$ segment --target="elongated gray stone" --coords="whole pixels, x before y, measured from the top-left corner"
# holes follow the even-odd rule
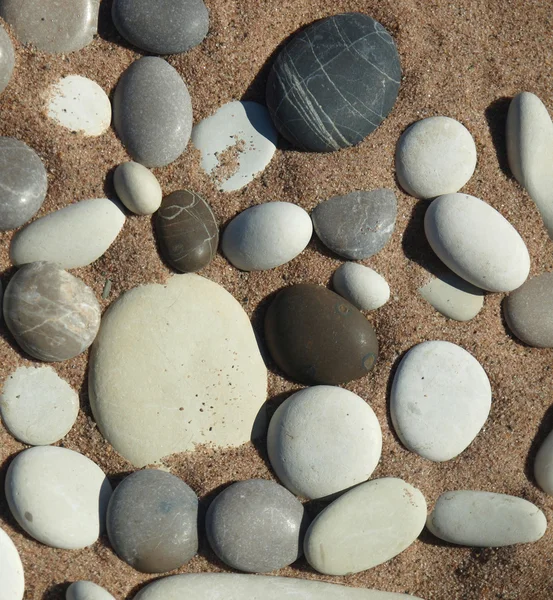
[[[551,431],[541,445],[536,455],[534,466],[534,473],[537,483],[543,491],[553,497],[553,431]]]
[[[2,26],[0,26],[0,93],[2,93],[7,86],[11,78],[13,72],[15,61],[15,56],[13,46],[10,37]]]

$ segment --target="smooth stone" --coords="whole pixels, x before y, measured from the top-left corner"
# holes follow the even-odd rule
[[[360,588],[355,588],[317,581],[293,578],[222,573],[202,573],[177,575],[161,579],[147,585],[135,596],[134,600],[180,600],[184,597],[188,600],[243,600],[247,598],[263,598],[263,600],[282,600],[288,598],[307,600],[420,600],[411,595]]]
[[[340,266],[335,272],[333,276],[333,284],[335,291],[359,309],[369,311],[378,309],[388,302],[390,295],[390,289],[388,284],[384,278],[371,268],[356,263],[348,262]]]
[[[302,555],[302,544],[307,522],[303,506],[295,496],[275,482],[261,479],[253,479],[235,483],[221,492],[210,505],[206,517],[206,534],[211,547],[217,556],[225,563],[235,569],[252,573],[267,573],[290,565]]]
[[[522,285],[528,276],[530,267],[530,257],[524,241],[515,229],[499,212],[478,198],[465,194],[448,194],[435,199],[426,211],[424,223],[426,236],[430,245],[440,260],[460,277],[479,288],[493,292],[509,292]]]
[[[222,251],[225,256],[235,267],[244,271],[255,271],[271,269],[283,265],[297,257],[305,248],[311,239],[313,228],[310,216],[305,210],[294,204],[286,202],[268,202],[250,208],[240,213],[227,226],[222,237]]]
[[[534,476],[540,488],[546,493],[553,496],[553,431],[551,431],[541,445],[536,455],[534,465]]]
[[[36,359],[48,362],[56,362],[70,359],[84,352],[92,343],[99,329],[101,313],[99,304],[92,290],[79,279],[50,263],[44,262],[37,262],[26,265],[19,269],[9,282],[4,295],[3,310],[5,322],[20,347],[27,353]]]
[[[138,163],[130,161],[120,165],[115,169],[113,182],[117,195],[128,210],[138,215],[150,215],[160,208],[162,200],[162,189],[156,177],[149,169]]]
[[[294,494],[309,499],[321,499],[344,491],[367,480],[372,474],[380,459],[382,446],[382,436],[379,422],[371,407],[362,398],[345,389],[331,386],[316,386],[294,393],[274,413],[269,426],[267,441],[268,454],[272,467],[280,481]]]
[[[378,127],[392,109],[400,87],[401,69],[399,57],[393,38],[382,25],[367,15],[358,13],[337,14],[315,22],[295,34],[279,53],[269,75],[266,94],[268,108],[279,132],[294,145],[305,150],[329,152],[357,144]]]
[[[419,294],[439,312],[447,318],[463,322],[473,319],[484,306],[484,292],[463,279],[451,271],[444,270],[439,272],[424,285],[418,289]]]
[[[553,170],[551,166],[553,162],[553,123],[546,107],[535,94],[524,92],[515,96],[509,106],[506,128],[507,155],[510,168],[517,181],[524,187],[538,208],[549,235],[553,240]]]
[[[107,530],[111,544],[118,555],[133,568],[146,573],[163,573],[179,568],[190,560],[198,551],[198,498],[191,488],[183,481],[170,473],[153,469],[147,469],[134,473],[123,480],[115,490],[110,501],[107,514]]]
[[[177,71],[163,59],[156,57],[144,57],[131,64],[121,77],[115,90],[113,101],[114,127],[127,151],[133,160],[147,167],[163,167],[175,161],[184,151],[189,141],[192,128],[192,105],[187,87]]]
[[[413,124],[403,133],[398,142],[395,157],[397,178],[402,188],[409,194],[417,198],[426,199],[457,192],[469,181],[473,174],[477,163],[477,155],[476,146],[471,134],[460,122],[448,117],[437,116],[423,119]]]
[[[156,233],[162,256],[170,266],[179,272],[186,273],[197,271],[207,266],[213,259],[217,252],[219,237],[219,228],[215,217],[209,205],[199,194],[185,190],[181,190],[172,193],[165,197],[156,215]]]
[[[65,598],[67,600],[115,600],[113,596],[102,587],[89,581],[78,581],[73,583],[67,588]]]
[[[30,2],[19,0],[0,0],[0,15],[6,22],[12,26],[19,41],[25,44],[30,43],[40,50],[50,53],[67,53],[82,49],[90,43],[97,32],[99,5],[99,0],[34,0]]]
[[[34,150],[21,141],[8,137],[0,137],[0,231],[16,229],[31,219],[38,211],[42,205],[47,193],[48,183],[46,170],[41,160]]]
[[[22,600],[24,595],[25,580],[23,567],[19,553],[13,542],[6,532],[0,528],[0,600]]]
[[[433,535],[450,543],[466,546],[487,547],[499,547],[522,543],[535,542],[543,536],[547,527],[546,517],[538,507],[524,499],[508,495],[481,491],[460,490],[443,493],[438,499],[427,521],[427,527]]]
[[[315,570],[328,575],[345,575],[366,570],[383,563],[398,555],[414,542],[424,527],[426,519],[426,502],[421,492],[416,488],[398,478],[382,478],[361,484],[343,495],[333,502],[316,517],[306,533],[304,544],[304,551],[308,562]]]
[[[11,434],[23,443],[36,446],[53,444],[65,436],[75,423],[79,409],[79,396],[65,380],[61,379],[52,367],[20,367],[6,378],[0,398],[0,412],[4,423]]]
[[[89,265],[102,256],[116,239],[125,222],[125,215],[117,204],[106,198],[95,198],[75,203],[41,217],[20,231],[13,237],[10,248],[10,257],[13,264],[17,266],[39,261],[46,261],[54,263],[65,270]]]
[[[395,195],[391,190],[383,189],[378,189],[371,191],[358,191],[342,196],[334,197],[319,204],[312,212],[312,217],[315,230],[322,243],[335,253],[348,259],[357,260],[365,259],[379,252],[389,240],[394,230],[397,213],[397,203]]]
[[[15,55],[13,45],[9,36],[3,27],[0,25],[0,94],[3,92],[9,83],[15,66]]]
[[[201,165],[205,172],[209,174],[221,191],[228,192],[239,190],[248,184],[268,166],[275,152],[278,135],[267,110],[263,105],[250,101],[235,101],[224,105],[213,115],[201,121],[192,129],[192,142],[201,154]]]
[[[89,369],[89,394],[92,410],[101,432],[117,451],[137,467],[145,466],[173,453],[193,450],[196,444],[211,444],[224,447],[238,446],[257,436],[256,419],[267,395],[267,372],[249,319],[239,303],[222,286],[194,274],[174,275],[165,285],[152,284],[138,287],[126,293],[113,303],[103,317],[100,331],[92,350]]]
[[[417,345],[410,349],[400,362],[394,377],[390,398],[390,411],[395,430],[404,445],[410,450],[429,460],[438,462],[450,460],[467,448],[482,428],[489,414],[491,406],[491,386],[485,371],[476,359],[461,347],[446,341],[428,341]]]
[[[40,446],[25,450],[17,455],[8,468],[5,484],[6,497],[12,514],[19,524],[31,537],[48,546],[64,549],[79,549],[92,545],[98,538],[104,527],[107,507],[112,491],[111,486],[106,476],[97,465],[85,456],[69,449],[52,446]]]
[[[284,289],[275,297],[266,314],[264,327],[267,346],[273,359],[279,368],[290,378],[309,385],[321,384],[338,385],[364,376],[374,367],[378,354],[378,342],[372,325],[353,305],[333,292],[321,286],[313,284],[297,284]]]

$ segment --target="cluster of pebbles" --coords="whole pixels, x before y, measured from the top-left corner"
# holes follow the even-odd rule
[[[385,278],[360,262],[380,252],[393,234],[397,212],[396,194],[389,189],[361,190],[323,200],[310,215],[295,203],[263,203],[238,214],[222,232],[207,201],[191,189],[165,194],[149,168],[167,166],[184,152],[190,140],[201,153],[202,167],[224,192],[240,189],[261,173],[274,155],[279,133],[295,148],[329,153],[359,143],[383,121],[396,101],[401,79],[399,58],[392,36],[368,15],[351,13],[319,20],[294,35],[280,51],[268,77],[266,107],[253,102],[231,102],[194,127],[190,94],[179,73],[162,58],[152,55],[136,61],[123,73],[113,96],[113,124],[132,161],[118,166],[113,179],[119,200],[85,199],[28,223],[36,215],[47,193],[46,169],[33,149],[13,138],[0,138],[0,230],[17,230],[10,248],[11,263],[18,268],[4,292],[3,319],[22,350],[40,362],[62,362],[90,349],[89,382],[90,405],[102,435],[137,469],[114,490],[104,472],[85,455],[54,445],[71,429],[78,412],[77,393],[48,366],[17,369],[5,382],[0,404],[3,423],[17,439],[31,446],[12,459],[4,487],[11,514],[32,538],[53,548],[72,549],[93,545],[105,529],[117,556],[139,571],[162,574],[180,567],[196,555],[204,521],[196,494],[184,481],[162,470],[143,467],[201,443],[232,447],[266,434],[269,459],[279,481],[253,480],[235,482],[215,497],[205,516],[205,534],[215,554],[230,568],[247,573],[268,573],[294,563],[302,554],[318,573],[339,576],[370,569],[398,555],[416,540],[425,526],[438,538],[457,545],[487,547],[535,542],[548,527],[542,510],[525,499],[484,491],[452,490],[435,499],[429,515],[423,493],[396,477],[369,480],[381,457],[383,432],[367,400],[338,386],[367,375],[378,359],[379,346],[375,330],[361,311],[379,310],[391,296]],[[404,192],[429,202],[423,230],[444,271],[418,292],[447,318],[468,321],[481,310],[486,293],[508,292],[504,317],[513,333],[530,347],[553,347],[553,276],[547,272],[527,281],[531,261],[524,242],[512,225],[485,201],[460,192],[475,170],[478,155],[470,131],[449,116],[426,117],[408,128],[397,142],[396,173]],[[428,461],[449,461],[463,452],[481,431],[489,415],[493,391],[483,366],[461,346],[433,339],[409,349],[393,376],[389,403],[393,427],[405,447]],[[309,244],[314,232],[328,249],[347,260],[334,272],[333,291],[316,284],[290,285],[273,298],[265,316],[265,357],[241,305],[219,285],[195,274],[210,263],[219,249],[233,266],[246,272],[276,268],[296,258]],[[89,265],[105,253],[118,235],[129,213],[153,216],[161,256],[177,273],[164,285],[143,285],[116,299],[104,315],[92,290],[66,270]],[[393,600],[412,596],[292,579],[233,574],[164,577],[140,590],[136,599],[245,597],[351,600]],[[113,21],[123,37],[137,48],[160,55],[184,52],[203,41],[209,27],[209,14],[202,0],[114,0]],[[533,94],[523,93],[512,99],[507,126],[508,157],[513,173],[538,206],[548,231],[553,235],[553,125],[544,104]],[[0,13],[21,41],[53,53],[76,51],[91,42],[99,9],[95,0],[65,2],[0,0]],[[96,83],[74,74],[54,85],[47,115],[61,126],[92,136],[103,133],[112,120],[112,105]],[[22,600],[25,576],[16,547],[0,529],[0,600]],[[264,358],[272,360],[287,378],[308,386],[289,397],[266,423],[267,375]],[[553,435],[546,440],[535,459],[535,478],[546,493],[553,494]],[[92,582],[78,581],[67,589],[67,600],[109,600],[113,596]],[[0,28],[0,89],[7,87],[15,61],[9,36]],[[323,501],[325,507],[311,522],[300,499]]]

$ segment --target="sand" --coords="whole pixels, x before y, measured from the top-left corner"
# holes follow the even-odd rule
[[[401,132],[412,122],[431,115],[446,115],[460,120],[474,136],[478,151],[478,169],[463,190],[487,201],[509,219],[526,241],[532,258],[532,274],[553,270],[553,247],[533,203],[513,179],[506,164],[503,132],[509,98],[521,91],[535,92],[553,111],[553,52],[551,42],[551,4],[543,1],[459,0],[444,3],[434,0],[206,0],[211,12],[210,34],[203,44],[184,55],[167,57],[189,86],[196,123],[226,102],[242,98],[262,101],[267,67],[280,43],[298,28],[318,18],[344,11],[365,11],[385,25],[397,40],[404,73],[398,103],[384,124],[359,146],[332,154],[311,154],[292,151],[283,142],[266,171],[243,190],[223,195],[199,169],[198,154],[190,149],[171,166],[155,170],[165,193],[191,187],[207,198],[222,226],[242,209],[265,201],[294,201],[309,211],[324,198],[354,190],[390,187],[396,191],[399,207],[397,227],[389,244],[376,256],[364,262],[386,277],[393,293],[389,304],[370,315],[383,349],[372,374],[347,386],[371,403],[383,428],[383,456],[375,476],[399,476],[421,489],[431,507],[441,492],[466,487],[518,495],[534,502],[553,520],[553,501],[538,489],[532,477],[532,464],[537,445],[553,426],[551,350],[531,349],[516,341],[506,330],[501,315],[502,294],[487,294],[483,311],[468,324],[446,320],[416,293],[437,264],[425,240],[421,221],[428,203],[408,197],[397,186],[394,174],[394,147]],[[103,1],[100,34],[87,49],[65,56],[48,56],[16,43],[17,61],[14,78],[0,98],[0,134],[20,138],[37,150],[48,168],[49,192],[39,216],[84,198],[112,195],[113,168],[129,158],[112,130],[98,138],[85,138],[58,128],[45,117],[46,88],[61,75],[78,74],[95,79],[110,95],[125,68],[142,55],[118,38],[109,20],[110,0]],[[443,464],[434,464],[406,451],[393,433],[387,409],[387,394],[393,369],[404,352],[418,342],[441,339],[462,345],[482,363],[493,386],[492,412],[483,430],[461,457]],[[405,552],[385,564],[354,576],[332,578],[316,575],[303,560],[278,574],[414,594],[426,599],[546,599],[553,596],[553,528],[536,544],[485,550],[450,547],[425,534]],[[89,579],[107,588],[118,599],[130,599],[143,584],[156,577],[136,572],[116,557],[104,536],[92,548],[71,552],[52,549],[32,541],[15,523],[0,492],[0,521],[20,550],[26,574],[26,600],[61,599],[70,581]],[[111,294],[101,302],[104,309],[123,292],[139,284],[164,281],[171,273],[158,256],[150,218],[130,215],[119,237],[106,254],[90,267],[74,270],[100,297],[108,280]],[[240,273],[220,255],[201,274],[223,285],[240,301],[259,331],[270,293],[286,285],[301,282],[327,283],[341,262],[314,239],[305,252],[286,266],[262,273]],[[165,459],[166,466],[190,484],[206,505],[219,489],[233,481],[254,477],[273,478],[263,448],[248,444],[232,450],[203,449]],[[76,425],[61,444],[81,452],[99,464],[115,484],[133,469],[100,435],[91,416],[86,389],[86,354],[53,367],[81,393],[81,410]],[[2,323],[0,345],[0,383],[18,366],[34,364],[18,349]],[[0,487],[11,459],[24,448],[0,426]],[[178,572],[220,571],[225,568],[204,545],[199,555]],[[298,387],[270,370],[269,395],[273,408]],[[13,272],[8,256],[11,233],[2,233],[0,268],[4,286]],[[313,514],[321,507],[309,506]]]

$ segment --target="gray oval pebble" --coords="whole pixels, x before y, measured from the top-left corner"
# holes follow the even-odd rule
[[[0,26],[0,94],[7,87],[12,75],[15,63],[15,58],[13,46],[10,37],[2,26]]]
[[[113,596],[103,588],[93,582],[87,581],[76,581],[69,586],[66,592],[65,600],[115,600]]]

